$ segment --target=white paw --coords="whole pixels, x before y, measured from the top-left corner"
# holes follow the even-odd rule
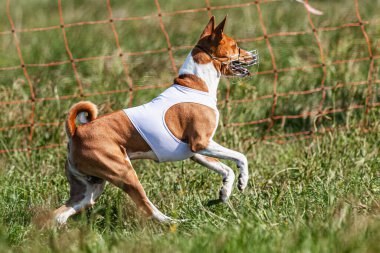
[[[65,216],[64,212],[63,214],[59,214],[56,216],[54,218],[55,223],[60,226],[65,225],[68,218],[66,214]]]
[[[241,160],[238,162],[237,163],[238,169],[239,167],[240,173],[238,179],[238,189],[241,191],[243,191],[246,187],[248,183],[249,176],[248,171],[248,162],[246,157],[244,155]]]
[[[165,215],[160,211],[148,200],[149,203],[152,208],[153,212],[151,218],[152,218],[162,223],[166,223],[170,224],[177,223],[185,221],[186,220],[177,220]]]
[[[165,215],[160,212],[154,212],[152,216],[152,218],[160,222],[165,223],[173,223],[174,219],[172,219],[172,218]]]
[[[62,225],[66,224],[67,219],[72,215],[76,213],[75,209],[71,207],[67,208],[66,206],[63,211],[59,209],[55,213],[54,220],[56,223],[57,224],[61,226]]]
[[[185,219],[174,219],[161,213],[157,214],[158,213],[154,213],[151,218],[152,218],[161,223],[172,224],[174,224],[186,221]]]
[[[228,191],[224,185],[220,190],[219,193],[219,200],[223,202],[225,202],[229,199],[231,192],[229,194]]]
[[[223,178],[223,186],[220,190],[219,193],[219,198],[222,202],[226,202],[230,196],[232,192],[233,185],[235,178],[235,176],[232,170],[231,169],[227,177]]]
[[[241,191],[243,191],[246,187],[248,183],[248,175],[240,174],[238,180],[238,189]]]

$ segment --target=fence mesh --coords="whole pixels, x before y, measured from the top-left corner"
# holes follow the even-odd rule
[[[67,14],[62,1],[47,4],[45,8],[29,19],[13,9],[29,8],[27,4],[4,0],[0,9],[0,51],[0,75],[2,84],[0,105],[3,118],[0,122],[0,134],[2,138],[0,153],[37,150],[65,146],[65,139],[62,125],[69,105],[81,99],[113,100],[118,101],[102,108],[107,112],[124,103],[124,107],[140,104],[170,85],[186,53],[192,48],[202,29],[211,15],[223,16],[231,11],[228,26],[232,26],[228,32],[244,47],[259,48],[262,64],[255,78],[240,80],[224,80],[218,97],[219,105],[222,109],[222,125],[232,131],[241,131],[247,134],[245,140],[282,142],[302,138],[312,138],[319,134],[347,127],[347,118],[354,114],[358,120],[354,126],[366,127],[369,123],[368,115],[380,105],[378,86],[380,79],[379,73],[380,19],[370,10],[380,5],[375,1],[371,2],[355,0],[346,1],[336,4],[332,12],[340,8],[348,10],[345,19],[330,21],[329,1],[314,1],[309,4],[318,5],[326,14],[320,17],[313,16],[305,6],[294,1],[266,0],[235,3],[208,0],[169,5],[167,1],[152,0],[152,5],[139,7],[138,1],[127,3],[105,1],[103,8],[89,8],[91,3],[85,3],[78,14]],[[93,73],[85,66],[99,63],[112,69],[114,63],[119,66],[112,79],[101,77],[95,81],[89,78],[100,73]],[[286,6],[297,9],[294,13],[278,10]],[[48,82],[56,83],[55,90],[50,90]],[[36,48],[29,44],[39,45],[42,40],[47,44]],[[158,68],[153,74],[145,69]],[[324,123],[332,118],[336,119],[329,125]],[[120,12],[120,9],[129,9],[128,13]],[[290,30],[293,26],[305,30]],[[50,46],[49,40],[59,41]],[[87,43],[82,37],[93,39]],[[162,42],[155,38],[164,36]],[[93,81],[104,85],[92,85]],[[345,77],[337,77],[340,72]],[[118,79],[115,85],[110,83]],[[247,19],[250,15],[254,20]]]

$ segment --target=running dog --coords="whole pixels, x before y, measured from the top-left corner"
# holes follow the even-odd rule
[[[253,51],[247,51],[239,48],[235,40],[223,33],[227,17],[214,29],[214,15],[207,24],[196,45],[191,51],[179,71],[179,76],[174,79],[174,84],[150,102],[140,106],[119,111],[97,118],[97,107],[89,101],[76,103],[69,111],[65,126],[68,139],[68,153],[65,167],[65,171],[70,187],[70,198],[66,203],[54,211],[54,218],[57,223],[64,224],[69,217],[88,207],[92,206],[103,191],[106,180],[125,191],[146,215],[162,222],[170,222],[174,220],[160,212],[149,200],[131,164],[131,160],[140,159],[151,159],[158,162],[175,161],[190,159],[221,175],[223,179],[223,185],[219,193],[220,201],[226,201],[231,193],[235,176],[232,169],[217,159],[225,159],[234,161],[239,169],[238,188],[241,192],[246,188],[248,181],[248,164],[246,156],[217,144],[212,138],[218,125],[219,113],[217,107],[217,89],[221,75],[245,77],[251,74],[245,67],[258,63],[258,55]]]

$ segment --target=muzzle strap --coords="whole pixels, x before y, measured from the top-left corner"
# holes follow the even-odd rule
[[[223,63],[225,61],[221,61],[219,57],[217,57],[213,56],[210,52],[201,46],[200,45],[196,45],[195,47],[206,53],[209,57],[210,56],[211,59],[216,60]]]

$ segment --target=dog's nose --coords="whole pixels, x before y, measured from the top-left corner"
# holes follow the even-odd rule
[[[256,50],[251,50],[253,51],[245,51],[245,55],[244,53],[241,58],[241,62],[248,65],[253,65],[258,63],[258,54]]]
[[[248,54],[243,57],[244,62],[248,62],[246,63],[253,61],[255,59],[253,55],[250,53],[246,53]]]
[[[244,61],[246,62],[250,62],[256,59],[256,57],[252,52],[246,51],[246,53],[243,57]]]

